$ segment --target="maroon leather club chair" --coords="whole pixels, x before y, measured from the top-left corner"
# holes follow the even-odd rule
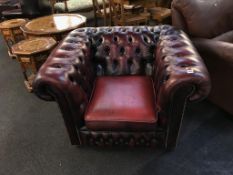
[[[147,27],[116,27],[82,28],[75,30],[68,35],[51,54],[40,70],[34,82],[34,92],[41,98],[45,100],[56,100],[61,110],[72,144],[81,145],[114,145],[147,146],[160,145],[170,149],[175,147],[178,134],[186,104],[190,102],[200,100],[206,97],[210,89],[210,83],[207,70],[200,57],[188,38],[182,31],[176,30],[170,26],[163,26]]]
[[[212,89],[209,98],[212,102],[216,104],[222,108],[226,111],[233,115],[233,1],[231,0],[205,1],[195,0],[174,0],[172,6],[172,21],[174,26],[185,31],[191,37],[194,44],[201,55],[206,64],[208,71],[209,71],[212,84]]]

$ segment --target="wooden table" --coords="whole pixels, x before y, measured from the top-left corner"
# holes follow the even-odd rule
[[[51,37],[40,37],[36,38],[33,38],[25,40],[22,41],[12,46],[12,51],[16,56],[17,54],[17,59],[19,62],[21,66],[22,70],[25,80],[24,82],[27,89],[30,93],[32,90],[32,83],[37,72],[40,67],[44,62],[47,58],[50,53],[50,52],[54,47],[56,45],[56,41]]]
[[[50,36],[53,37],[56,41],[60,41],[61,40],[71,31],[75,29],[80,27],[84,27],[86,24],[86,17],[76,14],[54,14],[52,15],[38,18],[28,22],[28,23],[21,27],[21,29],[27,37],[27,38],[40,37],[46,37]]]
[[[0,24],[0,30],[3,36],[8,48],[8,52],[9,56],[13,58],[15,56],[12,53],[11,47],[14,43],[15,44],[24,39],[24,37],[23,33],[20,29],[20,25],[21,26],[25,24],[26,24],[27,20],[25,19],[11,19],[13,20],[8,20],[1,23]]]

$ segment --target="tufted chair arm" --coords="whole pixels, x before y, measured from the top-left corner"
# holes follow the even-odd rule
[[[157,87],[164,89],[163,93],[170,94],[172,93],[172,90],[176,90],[176,88],[183,86],[191,85],[194,89],[189,97],[189,101],[195,101],[200,100],[206,97],[210,90],[210,84],[209,75],[207,70],[203,61],[191,42],[186,35],[186,34],[178,30],[177,33],[167,34],[161,34],[160,39],[158,43],[156,52],[155,71],[155,77],[158,77],[157,81],[155,82]]]
[[[89,41],[88,36],[71,32],[51,54],[47,60],[40,69],[40,70],[33,84],[33,89],[36,95],[42,99],[49,101],[54,100],[58,102],[66,124],[67,124],[72,131],[70,132],[76,133],[76,129],[75,126],[83,126],[83,119],[82,117],[93,87],[95,76],[93,69],[93,65],[91,63],[92,55]],[[74,144],[77,138],[70,139]]]
[[[210,89],[210,82],[208,73],[206,68],[201,58],[193,46],[191,42],[183,32],[179,31],[171,34],[167,33],[161,33],[156,52],[155,71],[154,75],[155,81],[156,97],[157,110],[159,115],[159,119],[161,124],[166,124],[166,127],[168,127],[167,140],[167,147],[174,147],[175,141],[178,135],[175,135],[179,130],[185,107],[187,102],[191,102],[201,100],[209,95]]]

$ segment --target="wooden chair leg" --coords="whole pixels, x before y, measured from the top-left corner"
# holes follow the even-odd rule
[[[65,12],[67,12],[68,14],[69,10],[68,7],[67,0],[64,1],[65,8]]]
[[[95,23],[95,27],[99,26],[98,25],[97,16],[96,12],[97,8],[96,10],[96,4],[95,0],[92,0],[93,7],[94,19]]]
[[[52,15],[53,14],[55,13],[55,9],[54,6],[56,2],[56,0],[49,0],[52,11]]]

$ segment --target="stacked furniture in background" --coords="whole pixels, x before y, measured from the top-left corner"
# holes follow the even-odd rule
[[[79,12],[88,12],[93,10],[93,1],[91,0],[49,0],[51,4],[54,13],[55,12],[61,13],[68,12],[66,13]],[[102,4],[102,0],[98,0],[98,3]]]
[[[129,0],[102,0],[102,3],[99,3],[100,0],[91,0],[93,1],[93,5],[95,21],[95,25],[97,26],[97,17],[100,17],[104,19],[104,26],[110,25],[121,26],[135,26],[143,24],[143,25],[147,24],[151,21],[156,22],[156,24],[160,24],[166,22],[170,23],[170,20],[171,12],[170,8],[165,8],[157,5],[156,1],[152,0],[144,0],[146,1],[138,0],[133,1]]]
[[[36,74],[43,63],[44,63],[51,51],[54,47],[56,45],[56,41],[51,37],[45,38],[47,37],[39,37],[37,38],[27,39],[20,42],[12,46],[12,52],[15,56],[16,54],[17,59],[20,64],[24,78],[24,83],[28,91],[31,92],[33,91],[32,84],[33,81]]]
[[[72,144],[79,145],[84,145],[86,144],[102,146],[122,145],[133,146],[161,146],[172,150],[176,145],[178,135],[186,105],[190,102],[199,101],[206,97],[210,90],[210,83],[207,70],[201,58],[186,35],[182,31],[174,29],[173,26],[137,27],[116,27],[82,28],[72,31],[59,45],[51,54],[39,71],[33,85],[34,91],[40,98],[50,101],[56,100],[60,107]]]
[[[185,32],[191,36],[194,43],[200,53],[206,64],[209,71],[212,82],[212,90],[210,94],[209,99],[214,103],[218,105],[233,115],[233,46],[233,0],[204,1],[194,0],[174,0],[172,6],[172,19],[173,25],[180,29],[184,30]]]
[[[2,15],[5,19],[20,18],[33,18],[46,15],[51,14],[51,9],[50,4],[48,0],[19,0],[21,8],[16,9],[12,10],[3,11],[2,14]]]
[[[97,17],[103,18],[104,22],[104,26],[119,25],[123,26],[127,25],[131,25],[148,24],[148,21],[151,19],[158,23],[162,23],[165,19],[169,18],[171,13],[170,10],[170,5],[159,2],[161,1],[151,0],[79,0],[81,1],[73,0],[49,0],[54,14],[55,12],[62,13],[66,12],[68,13],[83,12],[87,12],[94,11],[95,26],[98,26],[97,21]],[[85,14],[90,18],[90,15]],[[167,8],[161,8],[163,7],[169,7]],[[145,7],[145,11],[143,10]],[[148,8],[148,13],[147,11]]]
[[[0,18],[2,18],[2,12],[8,10],[12,10],[20,8],[19,1],[20,0],[0,0]]]
[[[29,21],[22,19],[15,19],[7,20],[1,23],[0,24],[0,29],[7,44],[8,48],[8,52],[11,57],[17,58],[17,59],[21,66],[25,81],[25,85],[29,92],[32,92],[32,83],[37,72],[40,67],[44,62],[47,58],[51,50],[56,44],[58,42],[64,38],[69,32],[79,27],[85,26],[86,22],[86,18],[78,14],[55,14],[51,15],[42,17]]]
[[[13,20],[8,20],[1,23],[0,24],[0,30],[7,45],[8,49],[8,53],[11,58],[15,58],[15,56],[12,52],[12,51],[11,47],[15,44],[25,39],[23,32],[20,28],[23,25],[27,23],[27,20],[25,19],[11,19]]]
[[[117,26],[129,26],[142,25],[147,25],[149,21],[150,15],[147,11],[144,11],[144,6],[140,5],[132,4],[128,4],[129,2],[126,3],[124,0],[110,0],[112,8],[113,24]]]
[[[101,3],[100,0],[92,0],[93,4],[93,8],[95,21],[95,26],[98,26],[98,18],[103,18],[104,22],[104,26],[109,26],[107,25],[111,26],[112,24],[112,7],[110,1],[111,0],[101,0]]]

